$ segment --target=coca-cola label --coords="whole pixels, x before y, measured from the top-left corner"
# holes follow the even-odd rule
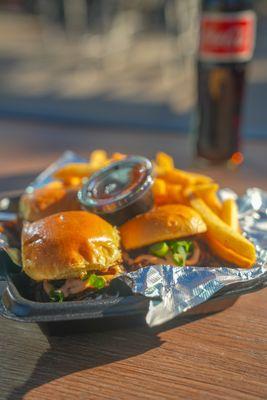
[[[255,29],[256,17],[254,11],[242,11],[244,12],[226,13],[204,13],[201,19],[199,53],[199,55],[202,60],[206,60],[222,62],[248,61],[252,57],[254,48],[255,38]]]

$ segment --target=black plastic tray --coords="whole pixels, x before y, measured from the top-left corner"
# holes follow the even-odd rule
[[[125,327],[144,323],[150,300],[140,295],[133,295],[130,290],[123,282],[118,279],[113,281],[118,294],[104,299],[88,299],[80,301],[68,301],[61,303],[43,303],[34,301],[29,291],[29,278],[21,272],[19,267],[12,263],[12,262],[5,252],[0,251],[0,315],[15,321],[33,323],[37,323],[46,334],[53,335],[62,335],[87,331],[102,330]],[[205,315],[224,310],[235,302],[239,296],[259,289],[264,286],[262,283],[253,282],[249,282],[241,285],[237,284],[222,290],[208,301],[190,310],[177,318],[188,318]],[[16,208],[18,197],[16,192],[16,196],[10,196],[10,206],[8,211],[16,212]]]
[[[29,285],[28,278],[12,263],[7,255],[3,251],[0,255],[0,269],[7,272],[1,277],[0,286],[0,315],[9,319],[20,322],[37,323],[46,334],[51,335],[62,335],[99,330],[103,330],[126,327],[145,323],[145,316],[148,310],[149,300],[141,295],[134,295],[126,292],[130,290],[123,283],[117,280],[117,286],[121,294],[118,296],[111,296],[105,300],[94,299],[90,299],[79,301],[68,301],[61,303],[43,303],[32,300],[28,291]],[[231,290],[226,291],[222,290],[215,296],[205,303],[190,310],[180,316],[178,318],[201,316],[224,310],[233,304],[241,294],[247,293],[260,289],[259,285],[252,285],[251,283],[241,288],[235,287]]]
[[[128,327],[138,324],[145,324],[145,316],[148,310],[149,300],[143,296],[133,295],[114,297],[103,300],[98,300],[68,301],[61,303],[42,303],[30,300],[21,294],[25,289],[24,284],[27,280],[23,274],[19,273],[12,273],[7,279],[0,282],[0,294],[1,298],[0,309],[0,315],[9,319],[20,322],[37,323],[46,335],[64,335],[68,334],[100,330]],[[232,305],[238,297],[235,293],[227,297],[223,296],[215,297],[204,304],[193,309],[182,315],[182,317],[187,316],[205,315],[220,311]]]

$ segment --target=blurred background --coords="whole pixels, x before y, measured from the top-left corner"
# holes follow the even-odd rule
[[[195,55],[198,42],[199,0],[4,0],[0,0],[0,117],[34,118],[53,122],[82,123],[112,127],[135,128],[186,133],[190,131],[195,100]],[[258,138],[267,137],[267,114],[265,110],[267,101],[267,0],[255,0],[258,22],[255,54],[250,69],[242,131],[248,137]]]

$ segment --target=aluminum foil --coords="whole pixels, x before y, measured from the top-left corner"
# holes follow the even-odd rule
[[[146,318],[147,324],[152,327],[166,322],[213,297],[219,290],[224,290],[224,294],[232,291],[237,293],[244,288],[260,288],[267,285],[267,193],[257,188],[252,188],[247,190],[246,194],[242,197],[238,197],[233,191],[226,189],[220,191],[220,198],[225,199],[231,197],[236,198],[239,208],[239,222],[245,236],[255,244],[257,253],[257,261],[254,267],[250,269],[232,268],[221,266],[220,268],[196,267],[152,266],[140,269],[134,272],[128,273],[124,279],[135,293],[141,294],[151,299],[148,312]]]
[[[238,197],[231,189],[222,189],[219,194],[222,199],[232,197],[237,200],[239,208],[239,222],[245,236],[255,244],[257,253],[257,262],[254,267],[250,269],[231,268],[222,265],[220,268],[198,267],[150,266],[126,274],[120,278],[129,285],[133,292],[150,298],[150,304],[146,319],[148,325],[152,327],[166,322],[213,297],[220,291],[226,293],[242,293],[242,290],[257,289],[267,285],[267,193],[257,188],[250,188],[243,197]],[[72,152],[65,152],[61,158],[42,173],[36,179],[26,190],[30,191],[53,180],[53,174],[59,167],[71,162],[81,162],[86,161]],[[9,250],[7,237],[3,231],[0,235],[0,247]],[[12,255],[12,251],[8,253]]]

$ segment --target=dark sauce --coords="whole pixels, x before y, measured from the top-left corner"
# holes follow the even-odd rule
[[[99,215],[114,225],[120,225],[129,219],[137,215],[145,212],[149,210],[153,207],[154,201],[151,187],[153,182],[152,171],[152,165],[150,161],[143,157],[136,156],[132,156],[118,162],[112,164],[93,175],[87,182],[79,193],[79,199],[86,209]]]

